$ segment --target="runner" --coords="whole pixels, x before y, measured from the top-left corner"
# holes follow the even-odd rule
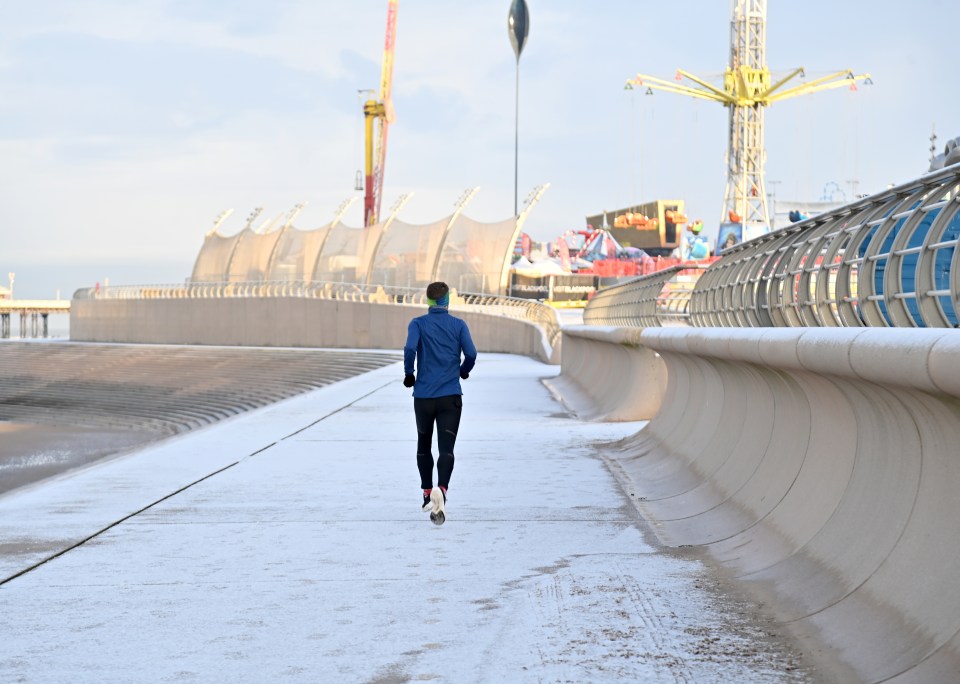
[[[449,288],[444,282],[434,282],[427,286],[426,295],[430,306],[427,314],[413,319],[408,326],[407,340],[404,349],[404,387],[413,387],[414,407],[418,433],[417,460],[423,494],[422,511],[430,511],[430,520],[439,526],[444,523],[446,495],[454,465],[454,448],[462,410],[462,391],[459,380],[466,380],[476,361],[477,353],[467,325],[464,321],[449,314]],[[438,457],[436,464],[438,477],[436,489],[433,485],[434,460],[432,453],[434,423],[437,429]]]

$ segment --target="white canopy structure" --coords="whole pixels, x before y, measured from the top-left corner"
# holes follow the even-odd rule
[[[421,287],[440,279],[462,292],[497,294],[505,291],[510,260],[519,230],[518,216],[494,223],[482,223],[456,213],[427,225],[414,225],[395,220],[388,220],[366,228],[352,228],[338,221],[312,230],[302,230],[288,224],[279,229],[260,233],[249,227],[227,237],[216,229],[208,233],[193,268],[190,282],[315,281],[349,282],[389,286]]]

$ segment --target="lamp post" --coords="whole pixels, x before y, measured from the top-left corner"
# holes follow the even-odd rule
[[[776,198],[777,186],[783,181],[777,180],[768,180],[767,184],[772,189],[768,196],[769,197],[771,206],[768,214],[771,219],[769,228],[772,231],[776,229]]]
[[[508,34],[516,56],[516,83],[515,106],[515,183],[514,216],[518,216],[518,139],[519,117],[519,60],[529,32],[530,20],[528,8],[525,0],[513,0],[510,7],[508,18]]]
[[[12,300],[14,299],[14,290],[15,272],[8,272],[8,276],[10,285],[9,292],[9,299]]]

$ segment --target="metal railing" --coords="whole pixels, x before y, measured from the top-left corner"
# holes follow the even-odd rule
[[[960,166],[952,166],[725,250],[721,259],[700,273],[691,292],[679,289],[671,269],[598,292],[583,313],[585,324],[643,327],[683,324],[704,327],[960,327],[960,181]]]
[[[194,283],[154,285],[128,285],[78,289],[72,297],[77,300],[206,299],[231,298],[301,298],[426,306],[427,302],[424,288],[413,288],[333,282],[305,281],[252,281],[246,282]],[[470,311],[528,321],[543,329],[550,345],[554,346],[560,333],[559,319],[554,309],[538,301],[486,294],[458,293],[452,289],[450,309],[455,310]]]
[[[957,327],[960,308],[960,252],[957,248],[960,235],[960,167],[953,166],[733,247],[698,282],[688,309],[693,326],[769,327],[774,326],[853,327]]]
[[[688,308],[692,292],[699,278],[709,266],[702,264],[690,263],[669,268],[601,290],[591,299],[584,311],[583,320],[586,325],[605,325],[631,327],[655,327],[688,324]]]

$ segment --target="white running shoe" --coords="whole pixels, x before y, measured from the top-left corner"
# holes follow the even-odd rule
[[[431,507],[430,520],[436,525],[442,525],[445,521],[445,495],[439,487],[435,487],[431,492],[430,499]]]

